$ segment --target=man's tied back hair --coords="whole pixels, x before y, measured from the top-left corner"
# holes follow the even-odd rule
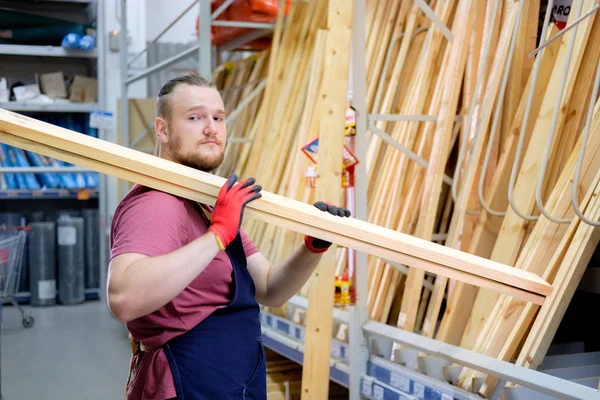
[[[184,84],[202,87],[212,88],[216,89],[216,85],[212,82],[203,77],[196,72],[192,72],[185,75],[174,78],[165,83],[160,90],[158,94],[156,113],[158,117],[164,118],[165,120],[170,121],[171,115],[171,110],[170,99],[171,95],[179,85]]]

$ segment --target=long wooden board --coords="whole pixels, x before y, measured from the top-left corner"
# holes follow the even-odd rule
[[[552,287],[537,275],[389,229],[380,227],[355,218],[339,218],[320,211],[311,205],[265,191],[260,199],[249,204],[246,212],[261,220],[305,234],[316,236],[340,245],[413,267],[421,268],[428,272],[510,295],[537,304],[542,304],[546,296],[551,295]],[[94,169],[99,172],[115,176],[172,193],[174,187],[184,189],[188,198],[213,204],[225,178],[200,171],[122,146],[82,134],[6,110],[0,110],[0,142]]]
[[[323,73],[323,99],[320,110],[314,109],[320,118],[319,135],[319,178],[316,184],[316,199],[329,201],[335,204],[341,204],[342,199],[340,186],[342,173],[345,117],[346,105],[344,99],[348,89],[348,79],[354,7],[350,4],[344,4],[345,0],[328,0],[328,16],[324,60],[326,67]],[[334,308],[335,287],[336,249],[335,243],[322,257],[310,280],[308,296],[308,308],[306,314],[306,329],[302,383],[302,400],[329,398],[329,382],[331,342],[333,323],[331,312],[323,312]]]

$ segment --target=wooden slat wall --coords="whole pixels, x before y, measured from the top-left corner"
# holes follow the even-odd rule
[[[598,103],[591,98],[593,81],[600,55],[600,20],[594,15],[532,58],[527,56],[537,45],[559,32],[552,24],[545,38],[540,39],[540,0],[432,0],[429,5],[454,35],[452,44],[412,0],[366,0],[366,21],[367,109],[369,113],[424,114],[436,116],[436,121],[371,121],[367,139],[367,159],[359,161],[368,168],[368,190],[368,222],[431,242],[439,232],[447,236],[437,242],[456,250],[512,266],[514,270],[530,272],[555,284],[557,289],[543,307],[518,299],[515,293],[499,293],[462,280],[463,276],[440,276],[413,263],[406,276],[389,263],[392,251],[368,255],[368,304],[370,318],[505,360],[518,357],[520,364],[534,368],[545,353],[598,237],[597,231],[576,219],[570,224],[558,224],[541,215],[535,197],[546,144],[553,129],[554,137],[542,185],[542,202],[557,219],[574,217],[570,199],[572,179],[589,102]],[[322,113],[332,101],[339,105],[346,101],[345,89],[333,90],[334,82],[347,76],[347,66],[329,66],[327,53],[331,48],[327,8],[336,2],[323,0],[294,0],[284,27],[279,17],[271,49],[246,59],[225,64],[214,73],[229,113],[265,78],[267,87],[228,128],[230,137],[248,140],[229,143],[226,161],[216,173],[224,178],[232,173],[255,177],[267,191],[309,204],[324,196],[341,203],[345,195],[341,185],[327,193],[308,187],[303,174],[310,163],[300,147],[323,132]],[[302,240],[291,215],[288,224],[271,224],[262,214],[248,215],[243,228],[273,263],[287,256]],[[596,171],[600,168],[600,116],[598,104],[592,123],[578,191],[583,211],[598,219]],[[487,379],[480,393],[487,396],[497,382],[465,368],[457,385],[472,390],[474,381]],[[347,270],[348,252],[342,247],[332,253],[327,274],[341,275]],[[376,133],[379,129],[428,163],[426,168],[384,141]],[[597,0],[573,0],[570,22],[577,18],[576,9],[589,10]],[[575,40],[562,95],[561,90],[568,50],[574,34]],[[523,213],[539,218],[534,221],[523,218],[509,203],[509,185],[513,180],[512,203]],[[329,171],[321,170],[325,186],[336,185]],[[533,64],[540,57],[538,77],[533,83]],[[445,177],[453,178],[457,170],[454,195]],[[481,198],[493,210],[502,215],[491,214],[482,205]],[[309,295],[310,282],[299,294]],[[489,148],[487,170],[482,164]],[[489,52],[484,59],[484,49],[489,39]],[[501,85],[506,72],[508,76],[506,88]],[[508,54],[514,40],[514,55]],[[428,260],[426,267],[440,262]],[[562,111],[553,119],[554,109]]]
[[[450,43],[413,2],[406,0],[367,1],[366,17],[367,108],[370,113],[426,114],[439,116],[436,122],[373,121],[369,132],[366,164],[368,176],[368,221],[429,240],[437,233],[447,233],[444,245],[527,270],[526,265],[545,264],[549,256],[543,252],[548,239],[540,240],[540,229],[553,233],[553,240],[560,242],[568,226],[551,222],[539,213],[535,198],[537,181],[550,128],[555,128],[553,145],[543,181],[542,198],[548,209],[562,215],[574,215],[568,203],[553,206],[552,196],[567,196],[569,175],[585,120],[585,112],[591,98],[591,84],[597,60],[597,31],[593,16],[578,27],[561,104],[556,104],[571,34],[566,34],[535,57],[527,56],[537,45],[559,32],[552,23],[543,39],[537,37],[545,8],[540,10],[540,1],[500,0],[471,1],[459,0],[430,2],[430,7],[452,31],[456,42]],[[368,256],[368,303],[370,318],[498,357],[517,315],[505,321],[503,309],[518,300],[409,267],[407,277],[381,258]],[[314,201],[314,192],[305,186],[301,174],[309,164],[300,151],[300,146],[315,136],[316,125],[307,110],[318,109],[319,95],[315,100],[311,85],[321,85],[321,70],[305,74],[287,69],[278,75],[279,81],[302,80],[308,91],[299,91],[293,100],[305,104],[298,127],[288,124],[282,125],[295,143],[285,153],[295,168],[284,167],[285,180],[275,191],[303,201]],[[286,255],[302,238],[288,231],[251,226],[251,233],[276,261]],[[425,169],[392,146],[382,141],[374,132],[376,127],[430,163]],[[593,124],[584,165],[591,168],[599,162],[593,139],[598,126]],[[281,157],[281,146],[259,146],[255,141],[252,148],[264,157]],[[514,166],[513,202],[521,212],[541,218],[537,222],[524,219],[510,206],[508,193]],[[449,185],[441,180],[443,174],[452,177],[459,168],[454,199]],[[343,273],[347,260],[347,251],[340,249],[335,273]],[[465,369],[458,384],[468,388],[477,376]],[[580,190],[592,187],[592,175],[583,170]],[[287,30],[305,29],[308,12]],[[584,13],[595,1],[574,0],[573,11],[581,4]],[[522,320],[522,338],[534,322],[533,316]],[[273,98],[287,98],[289,92],[281,88],[271,91]],[[533,67],[536,57],[541,57],[537,80],[533,82]],[[245,173],[260,176],[267,172],[246,166]],[[456,164],[463,141],[467,142],[461,165]],[[553,122],[552,113],[556,107],[566,110]],[[503,215],[491,214],[481,205],[480,196],[492,210]],[[483,160],[490,146],[487,169],[483,172]],[[490,42],[487,58],[482,57],[487,38]],[[287,46],[288,55],[303,50]],[[506,88],[501,87],[505,73],[509,73]],[[534,272],[542,277],[545,271],[533,268]],[[515,40],[512,58],[507,53]],[[267,130],[255,134],[269,138]],[[312,58],[319,57],[313,45]],[[466,117],[473,112],[470,125]],[[455,114],[463,118],[455,123]],[[519,354],[516,347],[509,354]],[[484,182],[479,192],[480,177]]]

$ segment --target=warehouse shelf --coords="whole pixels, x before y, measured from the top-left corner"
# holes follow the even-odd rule
[[[451,385],[397,364],[391,362],[377,356],[371,356],[367,369],[367,374],[362,376],[361,393],[368,398],[377,399],[393,398],[398,399],[432,399],[455,400],[475,400],[479,397]],[[263,334],[263,344],[268,348],[302,365],[304,346],[305,328],[289,320],[263,311],[261,315],[261,319]],[[332,338],[331,347],[331,359],[330,374],[331,380],[348,388],[349,383],[349,345]],[[340,312],[338,316],[343,316]]]
[[[262,326],[263,340],[264,346],[298,363],[303,364],[304,340],[304,327],[295,324],[288,320],[263,311],[260,317]],[[330,378],[335,382],[347,388],[349,387],[348,354],[349,354],[347,344],[332,340],[332,354],[330,366]]]
[[[85,301],[99,300],[101,297],[101,289],[97,288],[90,288],[85,290]],[[31,292],[20,292],[15,294],[14,299],[17,303],[22,304],[29,304],[31,299]],[[10,304],[10,301],[7,301],[6,304]]]
[[[62,112],[67,113],[71,112],[76,113],[88,113],[99,108],[97,103],[60,102],[52,103],[38,103],[30,102],[32,103],[22,102],[0,102],[0,108],[17,112]]]
[[[42,189],[40,190],[4,190],[0,191],[0,199],[6,200],[13,199],[72,199],[85,200],[98,198],[99,194],[97,189]]]
[[[94,49],[88,51],[75,49],[66,49],[60,46],[29,45],[13,44],[0,44],[0,55],[31,56],[56,57],[85,58],[98,58],[98,51]]]
[[[5,78],[9,90],[13,92],[11,86],[18,82],[28,85],[39,85],[38,98],[19,101],[8,101],[5,95],[0,104],[0,109],[26,114],[34,114],[36,119],[105,140],[110,131],[103,124],[95,124],[93,118],[94,111],[106,112],[106,65],[105,58],[107,54],[105,31],[105,5],[99,0],[35,0],[36,10],[40,15],[67,16],[95,28],[95,48],[89,50],[64,48],[55,40],[54,45],[36,44],[0,44],[0,54],[5,62],[1,78]],[[45,220],[52,220],[57,212],[91,209],[97,211],[97,230],[92,227],[97,249],[98,265],[106,265],[108,238],[105,230],[108,204],[106,176],[98,172],[61,162],[50,157],[38,160],[24,150],[16,160],[8,158],[0,168],[0,177],[5,178],[0,193],[0,201],[4,201],[2,211],[22,213],[26,224],[33,220],[32,213],[41,213]],[[78,76],[94,79],[96,88],[93,94],[81,99],[88,102],[70,101],[70,96],[74,93],[66,83],[67,98],[52,99],[52,93],[46,91],[42,84],[42,74],[61,71],[66,79]],[[99,288],[85,289],[85,301],[104,298],[105,268],[100,268]],[[31,294],[23,291],[29,290],[28,285],[20,286],[21,293],[16,294],[17,302],[30,303]],[[30,9],[23,2],[0,0],[3,6],[19,9]],[[27,265],[28,269],[21,272],[26,278],[33,265]],[[15,181],[9,182],[9,173],[14,174]],[[84,90],[93,83],[85,82]],[[33,177],[37,184],[27,179]],[[35,38],[28,38],[32,43]]]

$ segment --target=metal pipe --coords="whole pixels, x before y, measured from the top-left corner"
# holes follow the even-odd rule
[[[217,20],[212,22],[212,26],[233,27],[246,28],[269,29],[273,29],[276,25],[273,23],[258,23],[242,21],[227,21]]]
[[[370,121],[406,121],[429,122],[436,122],[439,117],[436,115],[429,115],[417,114],[413,115],[397,114],[369,114],[368,117]],[[459,123],[462,119],[462,116],[458,115],[455,117],[455,121]]]
[[[385,132],[378,128],[371,122],[370,127],[369,127],[373,133],[377,134],[380,138],[400,151],[423,168],[428,168],[429,165],[428,162],[412,151],[395,140],[389,135]],[[449,185],[453,185],[453,180],[448,176],[445,173],[442,180]]]
[[[210,0],[200,0],[200,12],[199,39],[198,46],[199,68],[200,74],[205,78],[210,79],[212,74],[212,53],[211,30],[211,26],[218,21],[213,21],[211,14],[211,4]]]
[[[464,137],[462,142],[459,147],[459,153],[453,177],[453,181],[454,183],[451,188],[452,199],[456,204],[458,201],[458,185],[461,168],[466,151],[467,144],[478,97],[478,93],[485,90],[483,81],[486,68],[492,33],[496,23],[500,0],[494,0],[494,9],[493,9],[491,26],[489,30],[486,39],[480,67],[477,76],[475,90],[475,94],[473,95],[468,115]],[[479,128],[479,118],[477,118],[474,130],[476,135]],[[477,213],[467,209],[466,214],[475,214]]]
[[[440,19],[430,7],[424,0],[415,0],[417,4],[421,9],[424,13],[442,33],[447,39],[451,44],[454,38],[452,32],[448,28]]]
[[[584,15],[580,17],[570,25],[564,28],[558,33],[553,37],[541,45],[528,55],[528,57],[532,57],[544,48],[554,41],[559,38],[571,29],[577,26],[581,22],[593,14],[600,9],[600,4],[598,4],[589,11]]]
[[[253,89],[251,93],[245,98],[240,103],[226,118],[226,123],[227,125],[233,122],[239,115],[254,99],[254,98],[258,96],[266,86],[266,78],[261,80],[255,89]]]
[[[180,53],[158,63],[129,78],[125,77],[125,81],[127,85],[144,78],[152,74],[179,62],[188,57],[192,55],[198,50],[200,46],[196,44]]]
[[[578,217],[581,218],[582,222],[595,227],[600,227],[600,222],[591,220],[584,215],[579,206],[577,197],[578,195],[579,183],[582,165],[584,157],[586,144],[588,139],[594,107],[594,101],[598,98],[598,94],[600,85],[600,62],[599,64],[596,73],[592,97],[591,96],[588,112],[586,118],[586,123],[582,137],[580,150],[574,174],[574,180],[572,184],[571,201],[574,210]]]
[[[535,221],[538,217],[527,216],[519,210],[514,203],[514,199],[513,195],[516,178],[523,145],[524,135],[527,128],[531,106],[540,66],[542,55],[539,55],[534,62],[532,81],[521,126],[520,132],[512,168],[509,182],[508,195],[509,204],[515,213],[522,218],[531,221]],[[541,37],[546,37],[547,27],[548,27],[552,8],[554,2],[553,0],[549,0],[546,10],[545,18],[542,30]]]
[[[198,0],[194,0],[187,8],[166,27],[151,41],[151,45],[155,43],[171,28],[198,2]],[[143,50],[136,55],[133,59],[128,62],[128,67],[131,67],[136,60],[142,55],[147,52],[149,46],[147,44]]]
[[[232,4],[234,0],[227,0],[222,4],[212,13],[211,18],[214,20],[219,17],[222,13],[223,12]]]
[[[355,167],[354,218],[366,221],[368,217],[367,210],[367,179],[366,158],[368,113],[366,103],[366,58],[365,54],[366,44],[365,26],[366,0],[354,0],[354,4],[351,55],[352,74],[349,78],[352,89],[350,100],[356,112],[356,119],[355,154],[361,162]],[[368,320],[369,316],[367,299],[368,293],[367,278],[367,256],[364,252],[356,251],[354,255],[355,270],[354,277],[355,304],[350,307],[349,342],[349,400],[361,400],[361,386],[362,376],[366,371],[369,354],[368,344],[362,327]]]
[[[557,98],[549,135],[546,144],[546,146],[541,164],[535,192],[535,200],[539,210],[546,218],[555,223],[569,223],[571,219],[558,219],[553,217],[548,211],[543,203],[542,196],[542,189],[550,154],[556,131],[556,126],[559,114],[559,108],[562,101],[563,95],[565,88],[575,42],[577,28],[573,33],[570,39],[568,55],[564,66],[562,80],[559,92]],[[581,1],[578,13],[580,15],[583,4]]]
[[[506,211],[498,211],[492,210],[485,200],[483,191],[484,187],[484,182],[486,177],[492,148],[497,131],[498,123],[501,113],[501,108],[503,104],[510,71],[521,21],[524,2],[520,2],[517,19],[515,24],[508,55],[508,64],[506,65],[501,85],[501,90],[494,113],[494,117],[488,141],[488,145],[485,154],[482,169],[477,187],[479,200],[483,208],[490,214],[496,216],[504,216]],[[477,135],[475,140],[478,140]]]

